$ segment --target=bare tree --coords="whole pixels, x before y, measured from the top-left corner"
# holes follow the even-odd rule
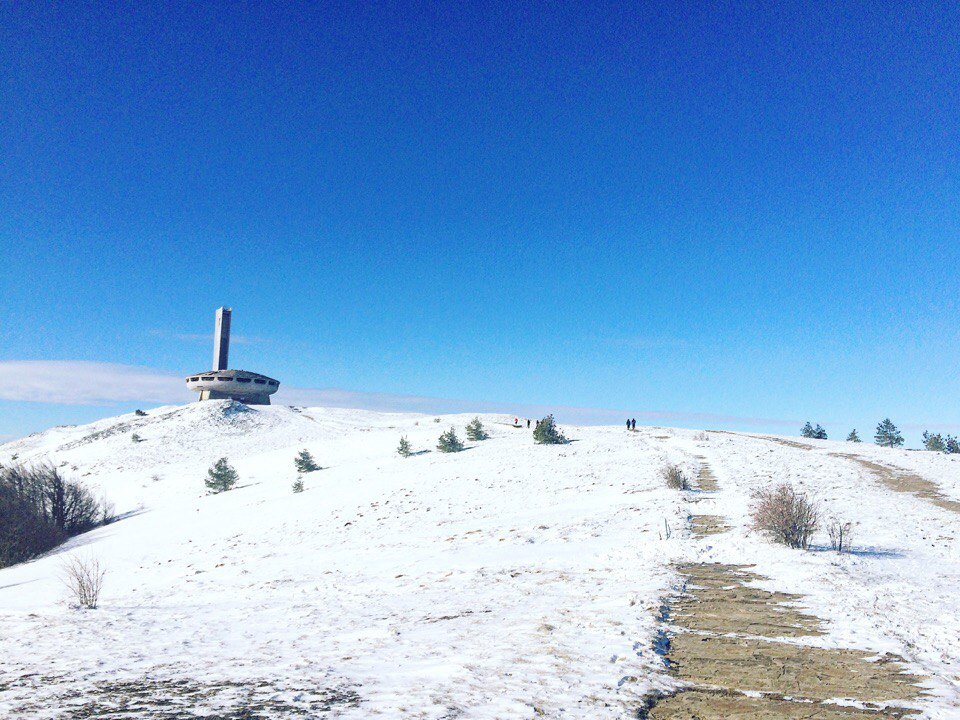
[[[818,504],[805,494],[796,490],[788,483],[783,483],[772,488],[759,491],[754,495],[754,506],[751,513],[754,528],[766,534],[773,540],[795,548],[807,549],[810,539],[819,526],[820,514]]]
[[[100,513],[100,525],[107,525],[115,521],[116,519],[115,505],[107,497],[105,493],[102,493],[99,503]]]
[[[849,552],[853,534],[853,523],[833,517],[828,523],[827,529],[831,544],[832,549],[840,553],[845,552]]]
[[[63,580],[75,605],[82,608],[91,609],[96,609],[106,572],[98,560],[94,558],[82,558],[78,556],[74,556],[64,562],[63,567]]]
[[[661,471],[661,475],[664,479],[668,487],[681,490],[689,490],[691,486],[689,479],[683,471],[678,465],[668,464]]]

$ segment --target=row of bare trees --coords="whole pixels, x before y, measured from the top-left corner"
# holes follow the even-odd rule
[[[57,468],[43,464],[30,467],[20,466],[0,467],[0,567],[21,562],[51,549],[71,536],[87,531],[108,520],[110,511],[83,485],[65,479]]]

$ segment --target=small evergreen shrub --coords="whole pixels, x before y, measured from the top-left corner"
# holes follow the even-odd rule
[[[145,416],[148,414],[146,412],[140,409],[136,409],[138,410],[135,410],[135,415],[141,417]]]
[[[205,484],[210,494],[216,494],[231,490],[239,478],[238,474],[234,468],[229,464],[227,458],[223,457],[218,460],[208,471],[208,475]]]
[[[139,435],[135,433],[131,435],[131,438],[132,442],[137,443],[142,442],[143,438]]]
[[[925,449],[929,451],[943,452],[947,454],[960,453],[960,444],[954,436],[950,435],[932,434],[927,431],[923,432],[923,444]]]
[[[412,453],[412,448],[410,443],[406,436],[402,436],[400,440],[398,449],[397,451],[400,456],[405,458],[410,456]]]
[[[453,427],[452,427],[440,436],[437,448],[439,451],[447,453],[454,452],[458,452],[464,450],[464,444],[457,436]]]
[[[292,491],[296,494],[300,493],[304,491],[304,483],[302,477],[298,477],[292,485]]]
[[[801,430],[801,436],[805,438],[814,438],[815,431],[811,423],[807,421]]]
[[[567,438],[563,434],[556,425],[553,415],[551,414],[537,422],[533,432],[533,436],[536,443],[541,444],[563,444],[567,442]]]
[[[875,436],[875,441],[877,445],[893,448],[903,446],[904,440],[899,430],[892,422],[889,417],[878,424]]]
[[[817,424],[815,430],[814,428],[814,432],[813,439],[827,439],[828,437],[827,433],[823,427]]]
[[[775,487],[757,492],[754,496],[754,505],[751,512],[754,529],[766,534],[773,540],[793,548],[808,548],[810,538],[819,526],[820,514],[817,504],[805,494],[796,490],[789,483],[783,483]]]
[[[862,442],[855,428],[848,435],[846,439],[847,442],[859,443]]]
[[[297,471],[301,473],[307,473],[316,471],[321,469],[312,456],[306,449],[303,449],[297,456],[294,461]]]
[[[472,441],[481,441],[489,438],[489,436],[481,422],[479,417],[475,417],[466,427],[466,434],[468,439]]]

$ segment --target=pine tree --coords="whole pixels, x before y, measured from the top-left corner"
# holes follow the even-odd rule
[[[827,439],[827,433],[823,427],[817,424],[812,437],[815,439]]]
[[[805,438],[814,438],[815,431],[811,423],[808,420],[801,430],[801,436]]]
[[[929,451],[944,452],[946,451],[946,443],[940,434],[932,434],[925,430],[922,437],[924,448]]]
[[[875,436],[875,441],[878,445],[892,448],[902,446],[904,442],[902,435],[898,429],[888,417],[878,424]]]
[[[306,449],[303,449],[294,460],[297,471],[301,473],[307,473],[316,471],[321,469],[312,456]]]
[[[862,442],[857,432],[854,428],[849,434],[846,439],[849,442],[859,443]]]
[[[546,417],[538,421],[533,431],[533,436],[536,443],[541,444],[562,444],[567,442],[566,438],[556,425],[553,415],[551,414]]]
[[[960,442],[953,435],[948,435],[945,440],[945,447],[944,452],[949,454],[960,453]]]
[[[408,457],[412,454],[412,450],[411,445],[409,441],[406,436],[402,436],[400,440],[398,450],[398,454],[404,458]]]
[[[457,436],[453,427],[452,427],[446,432],[445,432],[440,436],[437,448],[439,451],[447,453],[454,452],[458,452],[464,449],[464,444]]]
[[[466,434],[468,439],[472,441],[481,441],[489,438],[489,436],[482,424],[479,417],[475,417],[466,427]]]
[[[294,482],[292,486],[292,490],[294,494],[300,493],[304,491],[304,485],[302,477],[298,477]]]
[[[226,456],[218,460],[208,471],[208,477],[205,481],[205,485],[210,493],[215,494],[230,490],[236,483],[239,477],[236,471],[228,462]]]

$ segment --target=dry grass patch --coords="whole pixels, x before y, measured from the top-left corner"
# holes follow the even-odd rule
[[[820,525],[820,511],[817,503],[806,494],[796,490],[789,483],[783,483],[772,488],[758,491],[754,496],[754,505],[751,512],[754,529],[764,533],[773,540],[793,548],[808,548],[810,538]]]
[[[667,464],[661,471],[661,475],[669,488],[681,490],[687,490],[691,489],[690,479],[683,471],[679,465]]]

